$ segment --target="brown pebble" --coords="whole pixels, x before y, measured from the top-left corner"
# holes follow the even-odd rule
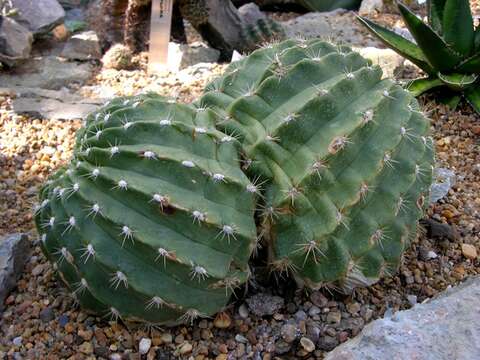
[[[462,254],[467,258],[472,260],[476,259],[478,255],[477,253],[477,249],[473,245],[469,244],[462,244],[461,246]]]
[[[218,328],[223,329],[229,328],[232,322],[230,316],[225,312],[221,312],[216,315],[216,316],[213,323],[214,323],[214,326]]]

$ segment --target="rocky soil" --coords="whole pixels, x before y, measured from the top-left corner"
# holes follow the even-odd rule
[[[75,132],[82,125],[80,120],[52,120],[19,115],[11,110],[16,94],[4,90],[0,95],[0,236],[21,231],[31,236],[33,250],[15,290],[5,300],[5,309],[0,320],[0,358],[15,359],[196,359],[260,359],[289,358],[322,359],[327,352],[359,333],[366,324],[373,320],[421,302],[473,275],[480,273],[478,252],[480,248],[480,151],[480,117],[465,106],[452,112],[428,98],[421,99],[432,120],[432,132],[436,142],[438,166],[454,170],[458,179],[445,198],[430,206],[422,231],[405,255],[403,263],[396,274],[370,287],[358,289],[350,296],[340,295],[333,289],[311,292],[296,290],[292,281],[285,281],[280,285],[260,273],[247,289],[238,289],[236,298],[227,312],[216,317],[196,321],[193,326],[181,326],[170,328],[135,327],[131,324],[115,323],[106,318],[92,316],[80,310],[65,291],[37,245],[31,210],[39,188],[48,175],[70,159]],[[75,92],[85,97],[100,98],[154,91],[188,102],[199,95],[206,83],[224,69],[224,65],[197,65],[179,72],[146,76],[144,56],[136,59],[137,69],[128,71],[99,70],[92,80]],[[390,24],[398,19],[392,16]]]

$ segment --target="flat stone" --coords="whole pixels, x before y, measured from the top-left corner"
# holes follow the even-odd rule
[[[0,237],[0,311],[3,311],[4,302],[9,293],[16,285],[17,280],[21,275],[24,266],[30,252],[31,245],[26,234],[12,234],[4,237]]]
[[[370,35],[366,29],[356,18],[355,12],[339,9],[331,12],[312,12],[295,18],[282,23],[288,38],[312,38],[331,39],[336,43],[340,43],[352,46],[363,47],[371,46],[374,47],[382,47],[381,43]]]
[[[69,39],[61,53],[61,57],[73,60],[87,60],[100,59],[102,55],[98,35],[93,31],[86,31],[74,35]]]
[[[0,78],[0,87],[12,88],[13,87],[26,87],[35,88],[35,87],[47,89],[57,90],[72,84],[82,84],[92,77],[93,67],[90,63],[83,63],[69,62],[54,56],[31,58],[15,68],[14,71],[4,74]]]
[[[480,359],[480,308],[478,304],[480,296],[480,277],[475,277],[456,287],[449,289],[434,299],[426,303],[415,305],[412,309],[397,312],[394,317],[376,320],[366,326],[358,336],[346,342],[328,354],[326,360],[358,360],[362,359],[379,360],[385,359],[386,354],[395,354],[395,358],[402,359],[433,360],[468,359]]]
[[[0,62],[1,62],[9,66],[13,66],[19,62],[28,58],[29,57],[33,40],[33,36],[30,31],[9,17],[0,17]]]
[[[47,33],[55,27],[63,22],[65,16],[65,12],[64,10],[57,0],[11,0],[13,6],[12,7],[18,10],[18,14],[13,17],[16,21],[28,29],[36,35]]]
[[[14,87],[12,88],[0,88],[0,93],[7,93],[14,96],[13,104],[13,110],[18,114],[26,114],[34,117],[55,120],[64,120],[83,119],[85,116],[99,108],[107,99],[87,99],[71,93],[65,88],[59,91],[36,88]]]

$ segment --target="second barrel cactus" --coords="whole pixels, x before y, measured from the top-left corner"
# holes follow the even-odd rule
[[[417,221],[422,213],[431,178],[433,159],[432,141],[427,137],[429,123],[422,115],[414,98],[382,75],[380,70],[346,47],[337,47],[321,41],[298,41],[288,40],[259,50],[229,67],[224,75],[211,83],[201,98],[192,105],[183,105],[152,95],[115,100],[86,120],[85,127],[78,133],[74,159],[69,167],[58,172],[43,189],[36,219],[45,252],[84,307],[93,311],[127,319],[162,324],[172,324],[220,311],[226,304],[233,289],[247,280],[249,275],[248,261],[259,237],[268,246],[271,269],[291,272],[298,281],[312,288],[335,284],[346,290],[371,283],[395,270],[408,243],[416,234]]]
[[[293,273],[298,280],[313,288],[331,285],[334,281],[344,289],[372,283],[395,270],[410,239],[416,236],[417,220],[422,215],[431,179],[433,160],[433,141],[427,137],[429,123],[421,113],[413,96],[388,79],[382,79],[381,68],[372,66],[358,54],[349,49],[314,40],[314,41],[287,42],[258,51],[230,68],[224,76],[214,81],[200,101],[199,106],[211,106],[218,115],[217,126],[227,134],[234,134],[242,144],[246,172],[252,180],[264,183],[264,200],[260,214],[261,232],[271,249],[272,268]]]

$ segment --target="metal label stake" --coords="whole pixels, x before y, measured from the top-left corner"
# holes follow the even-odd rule
[[[152,0],[151,24],[150,29],[149,63],[149,72],[152,73],[157,72],[167,67],[168,59],[168,50],[170,35],[173,0]]]

